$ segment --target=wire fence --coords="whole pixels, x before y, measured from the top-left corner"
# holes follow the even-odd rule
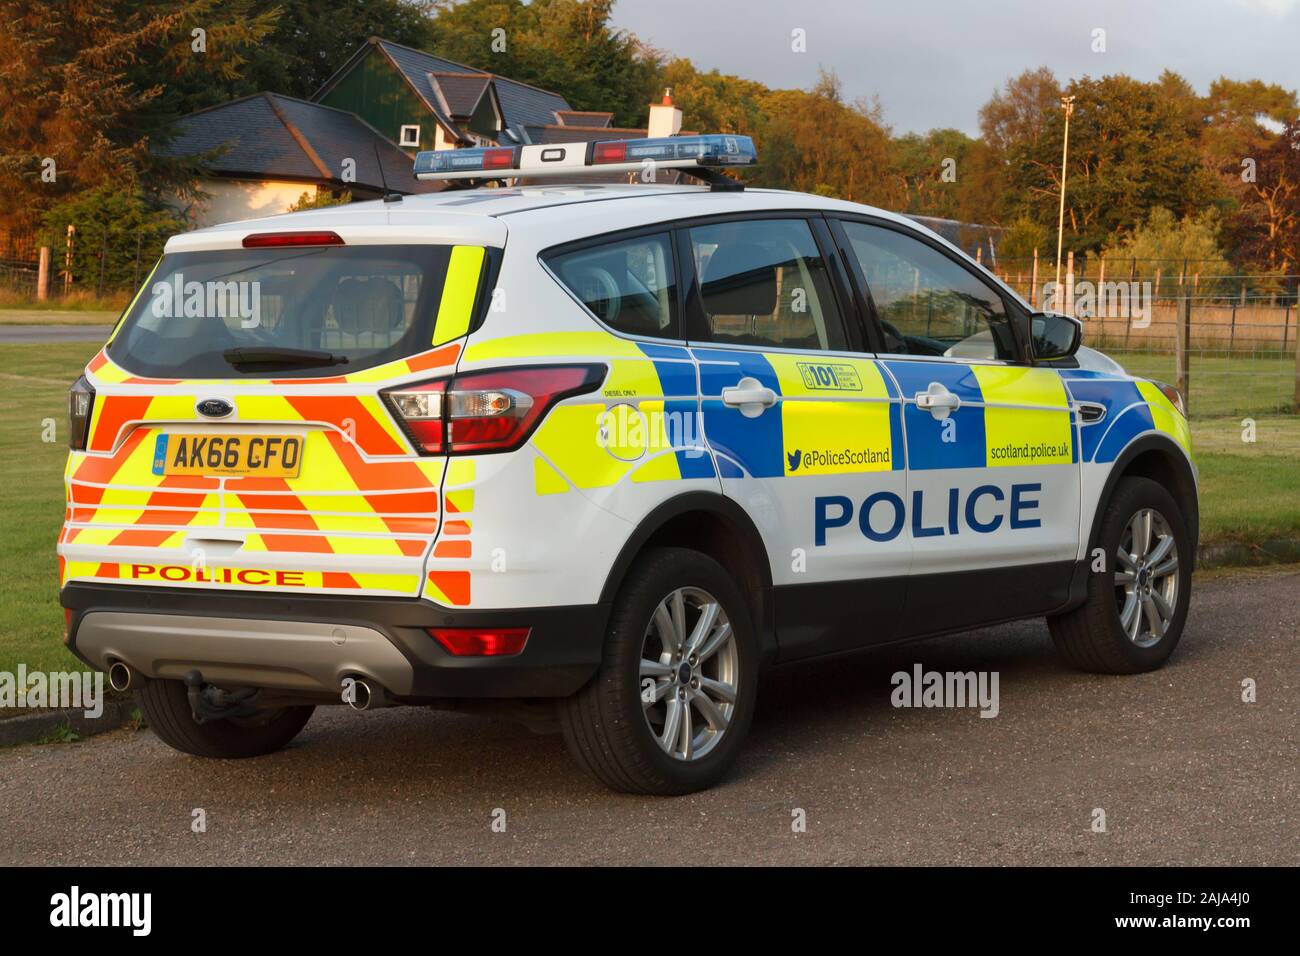
[[[53,236],[49,231],[17,233],[0,231],[0,291],[6,300],[56,301],[70,297],[111,297],[129,294],[136,289],[160,253],[167,236],[157,229],[116,228],[105,224],[92,224],[82,229],[74,225],[65,232]]]
[[[1085,343],[1106,353],[1132,373],[1177,385],[1184,395],[1192,420],[1295,412],[1300,403],[1300,369],[1297,365],[1300,275],[1287,273],[1244,273],[1224,259],[1151,259],[1069,256],[1062,262],[1061,285],[1057,288],[1055,262],[1038,258],[1000,259],[992,271],[1038,309],[1052,309],[1077,316],[1085,325]]]

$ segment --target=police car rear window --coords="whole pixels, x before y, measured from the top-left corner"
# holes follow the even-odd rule
[[[659,338],[679,338],[676,317],[676,296],[672,254],[667,233],[614,241],[551,256],[546,260],[560,282],[589,310],[606,325],[625,334]]]
[[[316,376],[345,374],[425,351],[433,344],[434,326],[454,247],[443,245],[376,245],[305,248],[263,248],[175,253],[164,257],[130,310],[108,350],[112,360],[138,375],[174,378],[227,378]]]

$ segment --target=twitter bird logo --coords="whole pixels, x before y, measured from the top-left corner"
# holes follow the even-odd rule
[[[787,453],[787,456],[789,464],[789,471],[794,472],[798,470],[801,459],[801,452],[797,449],[792,452]]]

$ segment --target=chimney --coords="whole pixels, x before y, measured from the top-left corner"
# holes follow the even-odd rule
[[[661,103],[650,105],[647,135],[650,139],[677,135],[680,131],[682,124],[682,112],[673,105],[670,88],[666,88]]]

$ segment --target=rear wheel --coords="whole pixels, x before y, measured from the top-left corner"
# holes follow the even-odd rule
[[[1098,544],[1106,556],[1105,571],[1090,575],[1085,603],[1074,611],[1047,620],[1058,652],[1069,664],[1083,670],[1100,673],[1123,674],[1152,670],[1164,663],[1180,640],[1190,600],[1192,555],[1191,542],[1181,510],[1166,489],[1147,478],[1130,477],[1119,480],[1103,514]]]
[[[731,578],[717,562],[699,552],[678,548],[659,548],[646,553],[633,567],[613,607],[602,666],[590,683],[560,705],[561,727],[570,751],[584,769],[611,788],[633,793],[680,794],[707,788],[720,779],[733,762],[747,732],[756,699],[757,656],[755,639],[745,600]]]
[[[177,680],[148,680],[136,691],[135,698],[150,727],[162,741],[177,750],[201,757],[230,759],[258,756],[278,751],[293,739],[304,727],[315,708],[309,705],[292,706],[268,711],[252,717],[233,718],[197,723],[193,716],[184,683]]]

